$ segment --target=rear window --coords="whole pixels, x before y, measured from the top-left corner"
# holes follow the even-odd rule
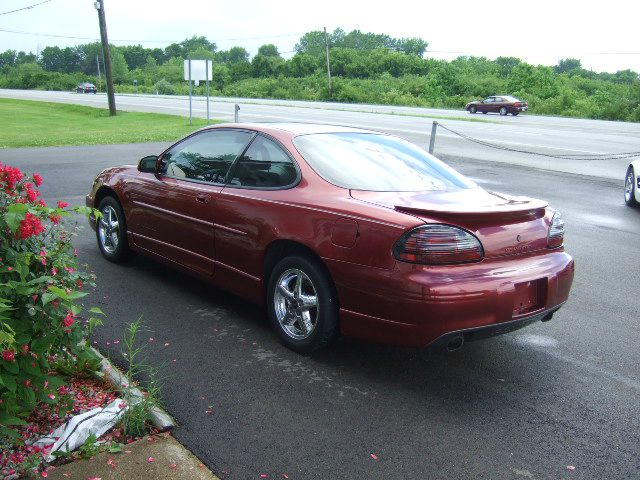
[[[399,138],[380,134],[356,133],[326,133],[296,136],[294,140],[295,146],[313,169],[328,182],[343,188],[373,191],[411,191],[442,190],[450,188],[474,188],[475,184],[442,162],[418,147]]]

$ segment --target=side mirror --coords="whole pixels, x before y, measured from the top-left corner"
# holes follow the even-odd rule
[[[154,155],[144,157],[139,161],[138,168],[139,171],[145,173],[156,173],[156,168],[158,156]]]

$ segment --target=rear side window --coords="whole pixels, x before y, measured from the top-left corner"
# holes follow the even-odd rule
[[[419,191],[442,190],[453,188],[474,188],[475,184],[439,160],[418,147],[399,138],[380,134],[358,133],[303,134],[294,138],[294,144],[307,162],[319,175],[329,182],[342,188],[373,191]]]
[[[168,176],[215,183],[223,183],[231,165],[252,138],[252,134],[248,132],[232,130],[215,130],[198,133],[175,146],[163,155],[161,168],[161,172]]]
[[[228,184],[232,186],[237,186],[253,188],[274,188],[290,186],[297,179],[297,172],[292,160],[276,143],[262,136],[257,136],[243,156],[239,158],[232,170]]]

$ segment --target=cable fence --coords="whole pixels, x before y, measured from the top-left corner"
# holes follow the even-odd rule
[[[555,154],[538,152],[508,147],[500,145],[476,138],[471,136],[454,130],[438,122],[434,121],[431,136],[429,148],[429,153],[433,154],[435,146],[435,141],[437,126],[461,138],[476,144],[495,149],[509,152],[540,156],[550,158],[569,160],[594,161],[599,161],[623,159],[628,159],[636,157],[640,157],[640,151],[617,153],[589,154]]]

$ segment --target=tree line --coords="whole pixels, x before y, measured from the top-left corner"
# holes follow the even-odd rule
[[[494,94],[510,94],[528,100],[534,113],[617,120],[640,121],[640,81],[637,73],[630,70],[597,73],[583,68],[578,59],[562,59],[554,66],[531,65],[514,57],[499,57],[493,60],[483,57],[461,56],[452,61],[423,58],[429,43],[419,38],[395,38],[382,34],[337,29],[325,35],[323,31],[306,32],[296,44],[294,56],[285,60],[274,44],[263,44],[253,58],[241,45],[220,51],[215,43],[202,36],[195,36],[163,48],[146,48],[140,45],[111,46],[112,69],[117,92],[132,92],[136,87],[140,93],[183,94],[189,89],[183,78],[183,60],[188,58],[213,59],[213,95],[374,103],[453,108],[462,108],[467,101]],[[100,44],[96,42],[70,47],[47,46],[38,55],[10,50],[0,53],[0,88],[33,88],[69,91],[82,81],[97,83],[98,68],[102,68],[102,53]],[[333,88],[328,90],[325,49],[328,42]],[[199,86],[195,91],[201,94],[204,87]]]

